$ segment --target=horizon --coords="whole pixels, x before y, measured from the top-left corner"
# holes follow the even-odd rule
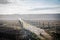
[[[18,15],[14,14],[16,15],[0,15],[0,21],[2,19],[6,20],[4,19],[11,20],[19,20],[19,18],[23,19],[24,20],[60,20],[60,14],[24,14],[20,15],[16,14]]]

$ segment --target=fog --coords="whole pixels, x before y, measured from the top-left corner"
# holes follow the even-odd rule
[[[14,14],[12,15],[0,15],[0,20],[3,20],[1,19],[6,20],[19,20],[17,19],[21,18],[25,20],[60,20],[60,14],[25,14],[17,15],[19,14]]]

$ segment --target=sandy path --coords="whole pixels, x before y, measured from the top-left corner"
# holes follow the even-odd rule
[[[23,28],[24,28],[36,34],[37,36],[40,37],[41,39],[44,39],[47,38],[48,40],[51,40],[51,36],[48,33],[45,32],[45,30],[36,27],[31,25],[20,19],[20,20],[23,23]],[[42,34],[40,35],[40,34]],[[43,35],[41,36],[41,35]],[[42,37],[43,36],[43,37]]]

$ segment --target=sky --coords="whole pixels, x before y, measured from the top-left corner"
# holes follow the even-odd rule
[[[60,13],[60,0],[0,0],[0,14],[55,14]]]

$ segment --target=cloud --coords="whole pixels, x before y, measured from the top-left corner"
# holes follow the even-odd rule
[[[40,14],[44,13],[42,14],[49,13],[60,13],[59,9],[60,11],[60,6],[59,2],[55,0],[56,1],[52,0],[54,1],[50,0],[52,1],[47,0],[49,1],[45,0],[46,1],[42,0],[44,1],[40,0],[7,0],[9,1],[6,0],[7,5],[2,5],[3,2],[5,4],[4,2],[6,1],[2,1],[2,4],[1,2],[0,5],[1,3],[0,8],[0,14],[38,14],[36,13]],[[8,3],[9,2],[11,3]],[[34,11],[33,12],[33,10],[34,10]]]
[[[8,0],[0,0],[0,4],[8,4],[9,3]]]
[[[56,9],[60,9],[60,7],[46,7],[44,8],[37,8],[31,9],[32,11],[43,10],[51,10]]]

